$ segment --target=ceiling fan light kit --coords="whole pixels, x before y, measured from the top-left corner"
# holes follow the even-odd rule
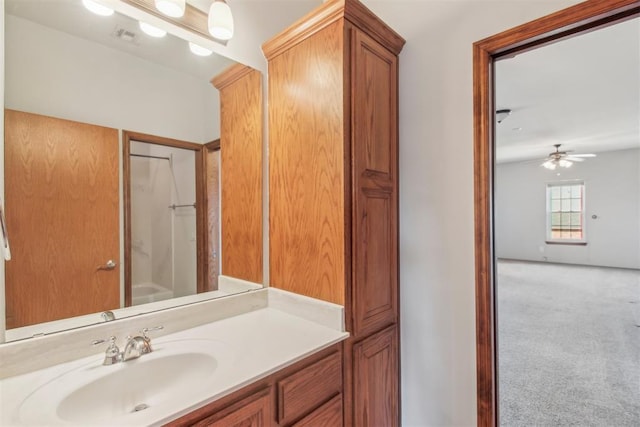
[[[566,168],[570,168],[574,162],[580,162],[584,161],[584,158],[591,157],[596,157],[596,154],[570,154],[566,151],[559,151],[561,144],[554,144],[556,151],[549,154],[545,162],[540,165],[550,170],[554,170],[558,167]]]

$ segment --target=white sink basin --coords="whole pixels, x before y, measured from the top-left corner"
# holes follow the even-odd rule
[[[102,366],[102,357],[94,358],[92,362],[69,371],[49,381],[37,389],[24,400],[19,410],[20,421],[27,424],[63,425],[68,424],[91,425],[145,425],[146,421],[160,415],[178,401],[196,402],[201,397],[202,390],[211,384],[219,370],[228,369],[233,359],[228,349],[216,341],[188,339],[153,343],[154,351],[137,359],[108,366]]]

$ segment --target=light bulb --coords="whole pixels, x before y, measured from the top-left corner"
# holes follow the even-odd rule
[[[99,3],[93,0],[82,0],[83,5],[89,10],[94,13],[101,16],[109,16],[113,14],[114,10]]]
[[[234,23],[230,8],[224,0],[215,0],[211,5],[208,16],[208,29],[210,34],[215,38],[222,40],[229,40],[233,37],[234,29]]]
[[[214,52],[211,50],[207,49],[192,42],[189,42],[189,45],[190,51],[196,55],[201,56],[208,56],[212,54]]]
[[[561,159],[559,162],[559,164],[561,167],[568,168],[572,166],[572,162],[564,159]]]
[[[167,32],[167,31],[164,30],[151,25],[145,22],[139,21],[139,26],[142,31],[146,34],[152,37],[159,38],[166,36]]]
[[[173,17],[182,17],[184,14],[186,6],[185,4],[185,0],[155,0],[155,7],[162,13],[168,16]]]

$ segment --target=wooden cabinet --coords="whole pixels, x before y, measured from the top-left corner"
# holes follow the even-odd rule
[[[199,427],[264,427],[272,425],[272,402],[269,388],[253,394],[236,403],[216,412],[193,424],[194,426]]]
[[[234,64],[212,80],[212,84],[220,91],[220,112],[221,214],[220,222],[221,230],[221,274],[258,283],[263,283],[262,185],[263,125],[262,76],[260,72],[242,64]]]
[[[169,426],[261,427],[320,426],[341,427],[343,422],[343,352],[341,343],[325,349],[255,383],[169,423]]]
[[[395,326],[366,338],[353,346],[354,357],[354,394],[360,398],[354,398],[354,425],[361,426],[381,426],[395,425],[389,420],[398,420],[399,416],[398,399],[389,397],[398,395],[398,380],[394,375],[398,370],[398,340]]]
[[[399,425],[398,266],[398,59],[404,40],[357,0],[329,0],[262,46],[269,65],[269,133],[270,155],[269,175],[270,213],[270,282],[274,287],[345,305],[347,329],[352,335],[345,345],[344,425]]]
[[[282,425],[287,425],[308,413],[310,408],[315,408],[341,392],[342,386],[342,361],[339,353],[335,353],[277,382],[278,408],[278,422]]]

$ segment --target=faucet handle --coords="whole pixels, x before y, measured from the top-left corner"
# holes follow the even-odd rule
[[[111,336],[108,340],[109,344],[105,352],[105,358],[102,365],[109,365],[120,362],[120,351],[115,342],[117,337]],[[103,343],[107,342],[107,339],[100,339],[98,340],[94,340],[91,344],[95,346]]]
[[[143,338],[145,338],[145,340],[150,340],[150,339],[147,334],[149,332],[151,332],[164,329],[164,326],[154,326],[154,327],[142,329]]]
[[[165,329],[164,328],[163,326],[154,326],[156,327],[142,329],[143,338],[147,344],[148,348],[148,352],[152,352],[154,350],[151,346],[151,338],[146,334],[149,332]]]

